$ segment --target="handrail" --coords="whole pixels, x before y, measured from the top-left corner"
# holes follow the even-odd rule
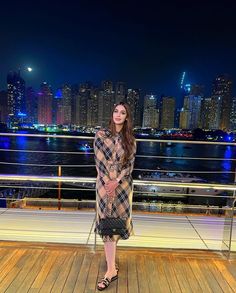
[[[76,183],[81,182],[92,183],[96,183],[96,178],[90,177],[79,177],[57,176],[42,176],[28,175],[0,174],[0,180],[5,180],[10,181],[8,180],[21,181],[28,181],[55,182],[62,182],[67,183],[71,182]],[[133,181],[134,185],[141,186],[141,185],[148,186],[146,185],[153,186],[151,185],[160,186],[164,186],[183,187],[206,188],[218,189],[223,190],[229,190],[233,191],[236,190],[236,185],[232,184],[224,184],[202,183],[194,183],[190,182],[190,183],[191,184],[179,182],[181,183],[176,182],[162,181],[156,181],[142,180],[134,179]]]
[[[38,151],[33,150],[29,150],[15,149],[0,149],[0,151],[11,152],[15,152],[32,153],[38,153],[53,154],[57,153],[58,154],[68,154],[77,155],[79,154],[84,155],[85,153],[86,152],[73,152],[57,151],[46,151],[36,150]],[[92,152],[88,152],[90,153],[86,153],[87,154],[94,155],[94,153]]]
[[[9,188],[29,189],[32,189],[37,190],[35,189],[44,190],[58,190],[58,187],[52,187],[36,186],[32,186],[12,185],[7,185],[3,184],[5,185],[0,185],[0,187]],[[183,196],[198,197],[217,198],[232,198],[232,196],[222,195],[199,194],[189,193],[188,194],[184,193],[178,193],[178,196]],[[159,197],[164,196],[168,197],[170,195],[176,194],[174,193],[163,193],[156,191],[140,191],[134,190],[133,193],[142,194],[146,195],[149,194],[158,194]],[[94,188],[78,188],[62,187],[59,189],[63,190],[72,191],[96,191],[96,189]]]
[[[163,139],[158,139],[150,138],[146,139],[140,138],[136,138],[136,141],[156,142],[158,142],[169,143],[167,142],[176,143],[181,143],[200,144],[214,144],[216,143],[220,145],[230,145],[235,146],[236,144],[236,143],[228,142],[223,142],[213,141],[215,142],[209,141],[201,141],[187,140],[183,140]],[[17,136],[36,137],[44,137],[61,138],[65,138],[72,139],[70,138],[77,139],[75,138],[92,140],[94,139],[94,136],[90,136],[70,135],[62,135],[52,134],[54,135],[48,134],[39,134],[11,133],[0,133],[0,136]]]
[[[38,164],[26,163],[6,162],[0,162],[0,165],[7,165],[26,166],[45,167],[60,167],[58,166],[65,168],[79,168],[90,167],[94,168],[95,166],[95,164],[91,165],[84,164],[80,165],[74,165],[64,164],[66,165],[60,164],[50,164],[52,165],[44,164]],[[137,171],[157,172],[164,173],[162,172],[175,173],[192,173],[207,174],[210,172],[216,174],[233,174],[236,172],[232,171],[211,171],[213,170],[207,171],[202,171],[182,170],[168,170],[162,169],[164,170],[158,169],[149,169],[135,168],[132,170]]]
[[[32,153],[36,153],[55,154],[60,154],[85,155],[83,154],[90,155],[94,155],[94,152],[73,152],[55,151],[46,151],[36,150],[38,151],[31,150],[13,149],[0,149],[0,151],[9,152],[15,152]],[[168,160],[169,159],[173,159],[192,160],[217,160],[236,161],[236,159],[230,158],[225,158],[227,159],[222,158],[210,157],[192,157],[174,156],[168,156]],[[146,155],[136,155],[136,157],[145,158],[151,158],[166,159],[167,157],[165,156]]]

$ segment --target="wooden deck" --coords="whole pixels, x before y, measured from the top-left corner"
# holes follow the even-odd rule
[[[227,261],[219,253],[206,251],[190,250],[181,251],[175,250],[166,250],[119,248],[118,250],[117,259],[120,269],[118,280],[113,282],[104,292],[134,293],[138,292],[142,293],[151,292],[155,293],[160,292],[166,293],[169,292],[215,292],[236,292],[236,260]],[[0,292],[20,292],[24,293],[29,292],[53,292],[57,293],[62,292],[100,292],[96,290],[97,280],[103,277],[105,270],[105,261],[102,247],[99,247],[95,254],[90,246],[85,246],[23,242],[0,242]]]

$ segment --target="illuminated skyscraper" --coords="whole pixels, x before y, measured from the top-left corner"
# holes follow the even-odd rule
[[[124,82],[118,82],[116,83],[115,94],[115,103],[122,102],[120,101],[125,101],[126,96],[127,92],[126,83]]]
[[[228,130],[230,127],[230,115],[232,104],[232,97],[233,99],[232,92],[232,80],[226,75],[220,75],[213,81],[212,98],[212,99],[216,101],[221,102],[220,111],[219,116],[220,114],[219,121],[219,128],[223,130]]]
[[[185,84],[181,84],[181,96],[180,103],[181,107],[179,108],[183,108],[184,106],[184,98],[190,95],[191,88],[191,84],[189,83]]]
[[[38,105],[37,96],[33,88],[32,87],[28,87],[26,90],[26,114],[27,112],[26,122],[31,123],[37,123],[38,121]]]
[[[10,72],[7,76],[7,81],[8,101],[8,113],[9,123],[19,122],[22,113],[25,113],[25,81],[21,78],[20,73],[20,71],[16,72]]]
[[[159,128],[159,112],[157,108],[157,96],[155,95],[146,95],[144,98],[144,109],[143,120],[143,124],[142,126],[144,127]]]
[[[56,91],[56,93],[53,99],[53,108],[52,112],[53,119],[53,124],[62,125],[64,124],[64,111],[63,104],[62,89],[60,88],[59,87]]]
[[[174,128],[175,109],[175,98],[173,97],[161,97],[161,129],[169,129]]]
[[[194,129],[200,127],[201,123],[201,105],[203,98],[203,90],[204,90],[203,86],[199,85],[191,85],[189,84],[185,86],[186,88],[186,94],[184,98],[184,104],[180,114],[180,128],[185,129]]]
[[[77,108],[76,107],[76,101],[79,94],[79,85],[77,84],[71,86],[71,114],[72,118],[71,119],[71,123],[75,125],[77,124],[76,117]]]
[[[8,114],[7,101],[8,101],[7,98],[7,92],[5,91],[0,91],[0,122],[2,122],[6,123],[8,118]]]
[[[113,89],[113,83],[110,81],[103,81],[102,84],[102,88],[99,92],[98,107],[98,124],[103,127],[107,126],[109,123],[111,115],[112,110],[115,103],[115,95]]]
[[[141,103],[140,90],[136,89],[128,89],[127,99],[127,103],[129,104],[131,111],[133,119],[133,126],[136,127],[141,127],[142,125],[141,108]]]
[[[204,94],[203,95],[204,89],[205,88],[201,85],[193,84],[191,86],[189,98],[189,108],[191,112],[190,125],[190,129],[194,129],[200,127],[201,125],[201,106]]]
[[[71,87],[68,85],[64,85],[62,88],[62,97],[63,115],[63,124],[69,125],[70,123],[71,125],[71,99],[72,101],[71,92]]]
[[[236,129],[236,98],[235,96],[232,100],[232,104],[230,118],[230,129],[231,131],[235,131]]]
[[[98,109],[99,93],[99,89],[97,88],[92,88],[91,90],[90,97],[88,101],[88,110],[87,125],[90,126],[98,126]]]
[[[52,111],[53,99],[53,95],[51,90],[51,86],[49,85],[45,82],[43,82],[41,86],[40,92],[36,95],[38,95],[38,123],[41,124],[52,124]]]
[[[80,86],[78,95],[76,99],[76,124],[82,126],[87,126],[88,118],[88,102],[90,99],[92,85],[90,82],[86,82],[80,85]]]
[[[190,123],[191,112],[190,110],[186,108],[186,103],[185,104],[184,102],[184,107],[181,109],[179,119],[179,128],[184,129],[189,129]],[[186,100],[185,98],[185,103],[186,101]]]
[[[202,101],[201,107],[201,111],[200,118],[201,116],[200,123],[200,127],[204,129],[211,129],[211,115],[213,108],[212,110],[213,105],[212,98],[204,98]]]
[[[215,130],[220,128],[221,113],[222,105],[222,97],[220,96],[212,96],[211,101],[210,111],[209,116],[209,129],[215,129]]]
[[[103,81],[102,84],[102,89],[106,92],[112,94],[110,93],[114,93],[113,90],[113,85],[112,81],[106,80],[107,81]]]

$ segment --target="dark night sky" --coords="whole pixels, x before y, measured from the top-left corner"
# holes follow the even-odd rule
[[[1,4],[0,21],[0,89],[5,89],[7,72],[21,67],[23,77],[29,85],[39,88],[40,83],[45,80],[55,88],[66,82],[75,83],[89,80],[97,84],[106,79],[126,81],[129,87],[137,87],[143,89],[144,93],[164,94],[177,96],[182,72],[187,71],[186,82],[190,82],[204,84],[209,95],[212,80],[217,74],[226,73],[230,74],[236,83],[236,1],[225,0],[221,1],[194,0],[162,1],[124,1],[106,0],[88,1],[72,1],[68,0],[61,4],[57,2],[31,1],[5,1]],[[29,74],[24,68],[31,65],[35,70]]]

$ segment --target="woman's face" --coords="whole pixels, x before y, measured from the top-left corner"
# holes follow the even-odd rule
[[[127,115],[127,113],[125,107],[122,105],[117,105],[113,113],[113,120],[115,124],[119,125],[123,125],[126,119]]]

